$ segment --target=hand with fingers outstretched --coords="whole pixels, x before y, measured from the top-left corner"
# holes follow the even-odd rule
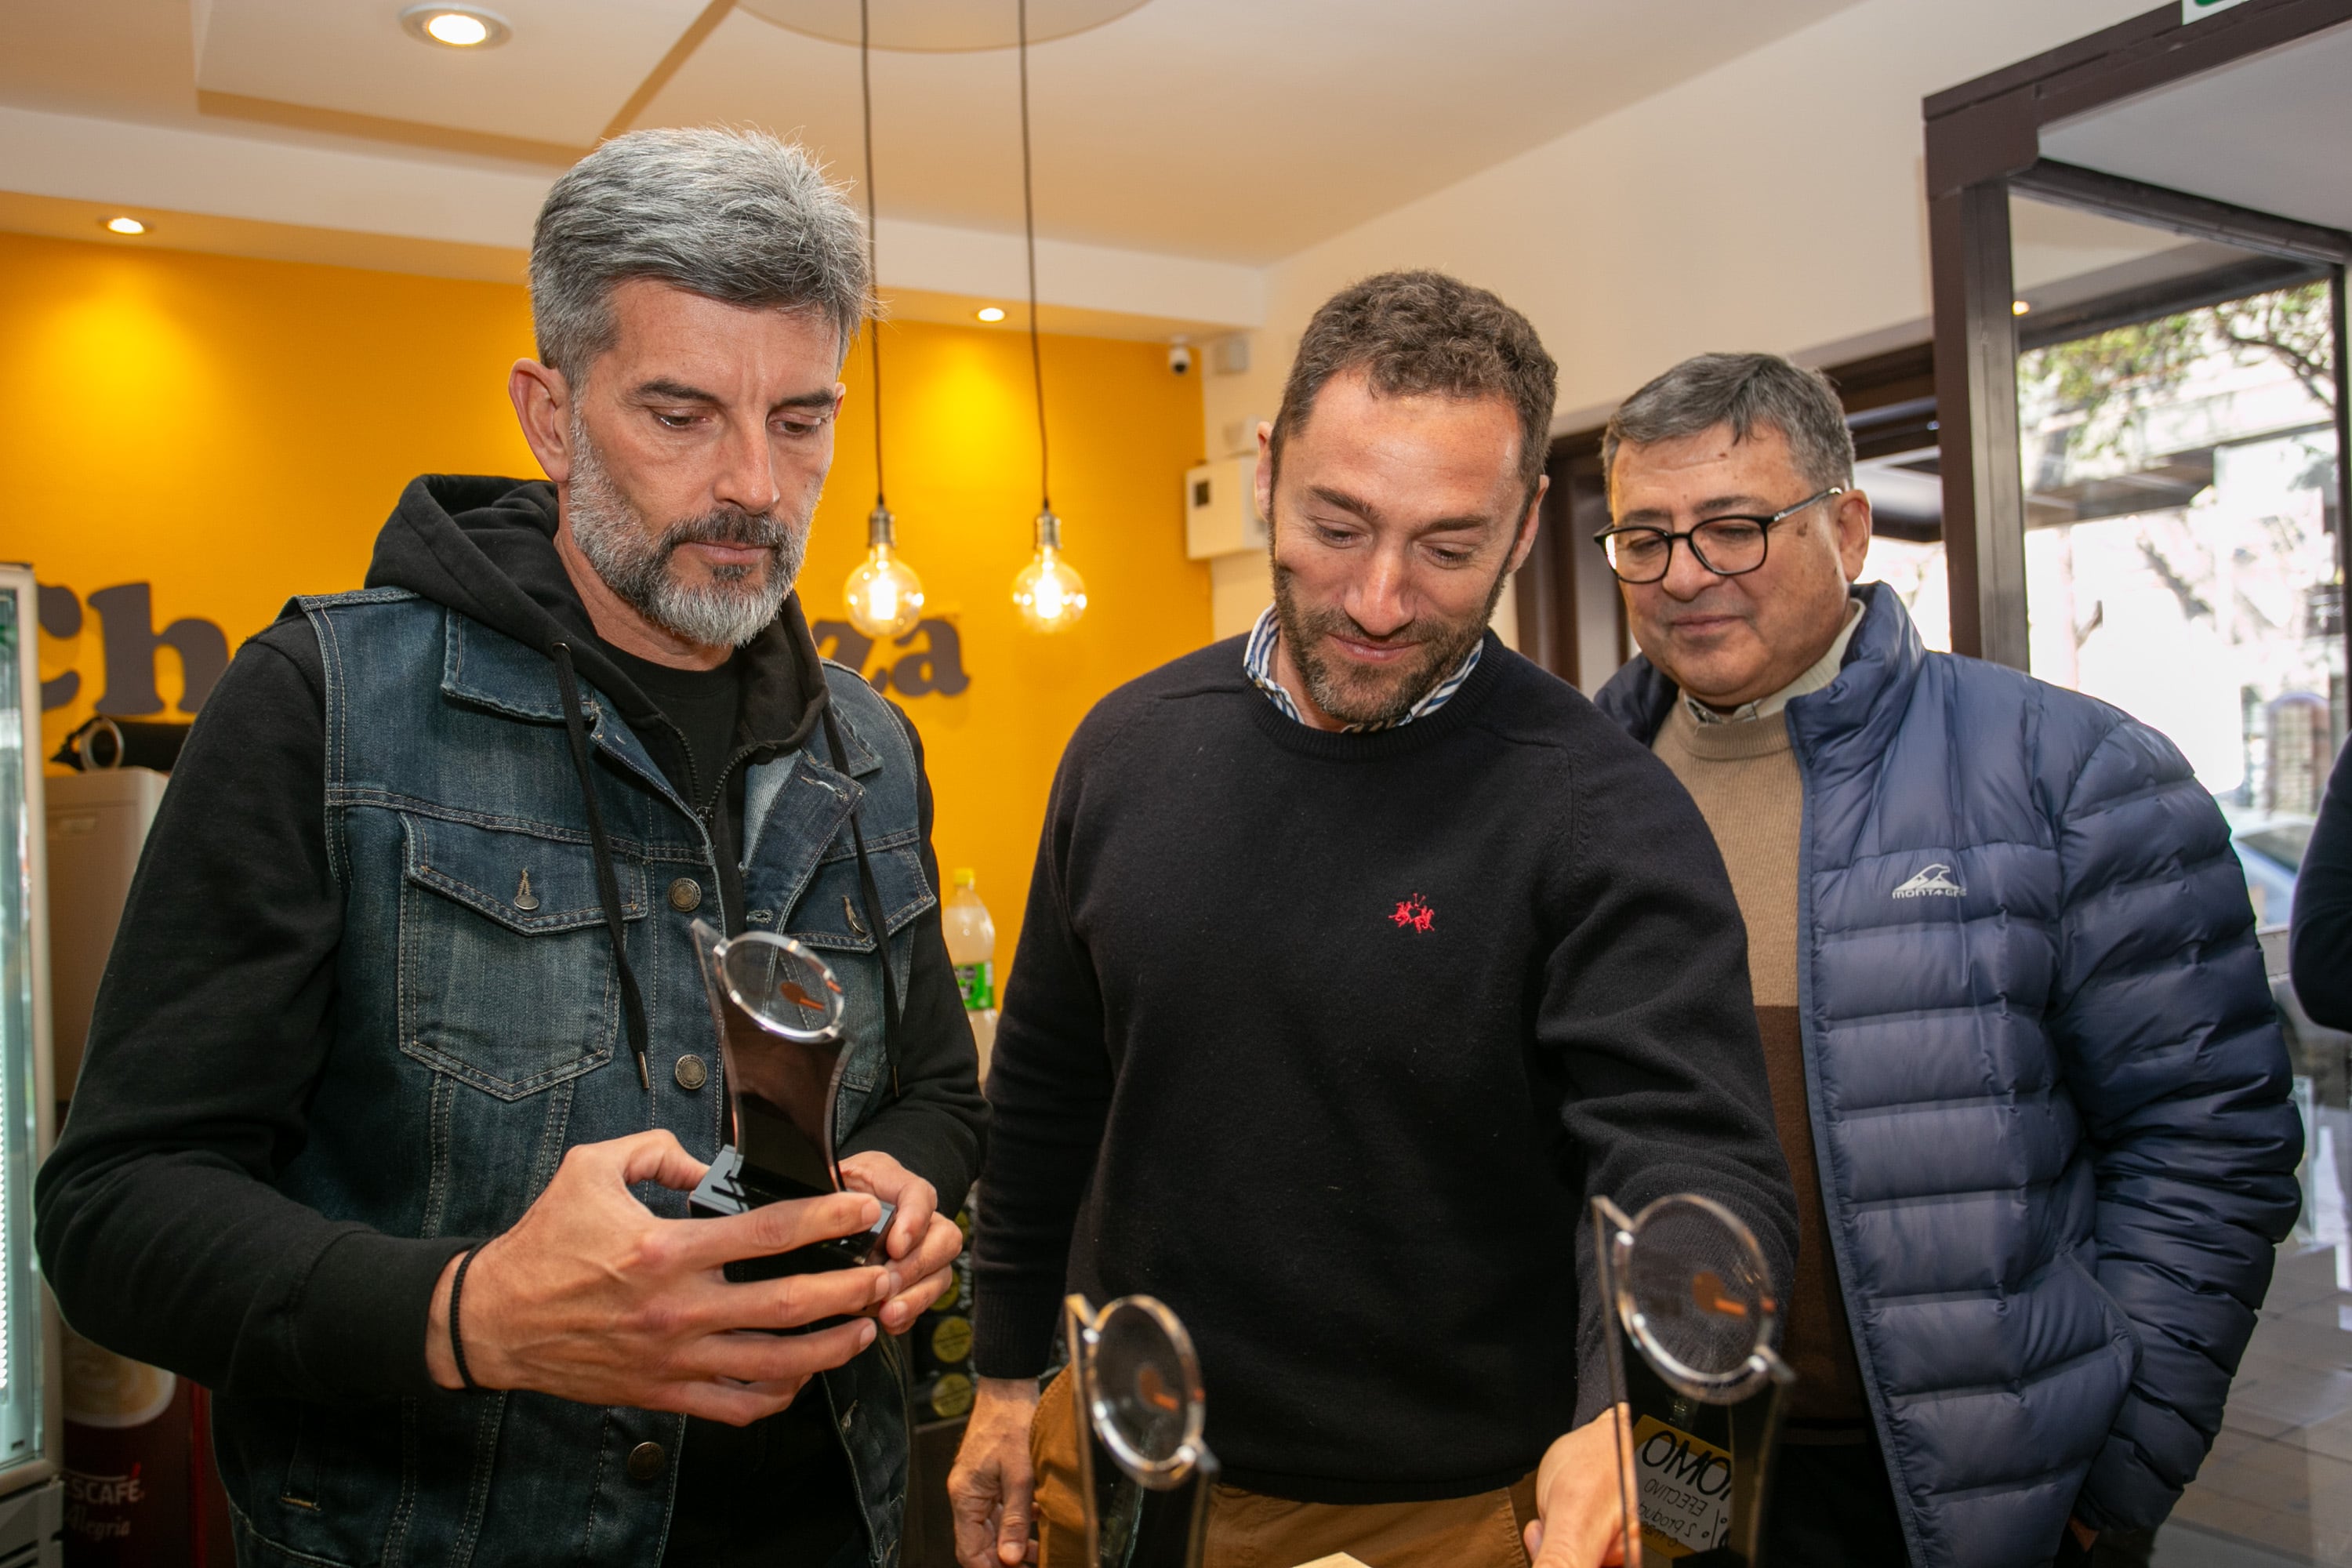
[[[1641,1558],[1637,1531],[1628,1533],[1622,1476],[1631,1464],[1629,1413],[1620,1405],[1555,1441],[1546,1452],[1538,1471],[1538,1518],[1525,1528],[1525,1543],[1535,1568],[1639,1568]]]
[[[478,1247],[466,1274],[457,1312],[467,1371],[478,1387],[532,1390],[583,1403],[685,1413],[740,1426],[783,1410],[814,1373],[846,1363],[876,1338],[871,1313],[900,1291],[905,1265],[869,1266],[740,1285],[723,1279],[723,1265],[859,1232],[879,1218],[876,1198],[859,1191],[769,1205],[736,1216],[675,1221],[656,1217],[628,1189],[645,1180],[690,1191],[707,1169],[665,1131],[571,1148],[549,1184],[511,1228]],[[464,1387],[452,1333],[453,1258],[434,1294],[425,1344],[429,1372],[443,1388]],[[801,1335],[767,1333],[845,1315],[852,1321]]]
[[[1035,1380],[982,1378],[948,1486],[959,1568],[1012,1568],[1037,1562],[1038,1549],[1034,1534],[1034,1478],[1029,1438],[1041,1395]]]

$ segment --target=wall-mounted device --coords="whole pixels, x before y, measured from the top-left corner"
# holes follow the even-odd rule
[[[1191,468],[1185,478],[1187,514],[1187,555],[1195,560],[1265,550],[1269,544],[1265,521],[1258,512],[1255,497],[1256,458],[1253,456],[1224,458]]]

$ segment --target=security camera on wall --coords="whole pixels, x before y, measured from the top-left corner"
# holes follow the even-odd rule
[[[1188,345],[1180,342],[1171,346],[1169,351],[1168,363],[1171,373],[1181,376],[1189,374],[1193,365],[1193,353]]]

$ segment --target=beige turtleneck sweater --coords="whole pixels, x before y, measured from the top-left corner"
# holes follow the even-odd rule
[[[1868,1415],[1828,1237],[1812,1134],[1798,1007],[1798,967],[1803,949],[1797,925],[1797,883],[1804,796],[1784,712],[1786,702],[1834,680],[1860,612],[1856,604],[1838,638],[1819,662],[1788,688],[1725,719],[1701,711],[1687,697],[1673,705],[1654,748],[1688,790],[1715,836],[1747,927],[1750,976],[1779,1131],[1795,1188],[1801,1227],[1796,1276],[1786,1304],[1782,1354],[1801,1379],[1790,1396],[1790,1416],[1800,1423],[1866,1424]],[[1845,1434],[1792,1428],[1790,1438],[1867,1435],[1860,1424]]]

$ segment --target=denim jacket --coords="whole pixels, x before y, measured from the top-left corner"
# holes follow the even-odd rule
[[[615,871],[627,953],[650,1026],[650,1089],[631,1060],[616,963],[551,661],[518,641],[402,588],[300,600],[320,643],[326,677],[327,847],[345,899],[334,1053],[315,1094],[307,1142],[278,1181],[284,1194],[327,1215],[404,1237],[490,1237],[515,1224],[572,1146],[663,1128],[706,1161],[723,1141],[724,1067],[688,928],[719,884],[709,835],[610,703],[590,685],[582,690],[597,799]],[[684,1416],[488,1390],[344,1406],[223,1395],[215,1405],[215,1440],[247,1564],[657,1563],[667,1537]],[[914,921],[937,901],[921,866],[918,769],[912,744],[887,704],[852,671],[824,668],[846,768],[835,768],[823,736],[748,772],[741,858],[746,919],[821,950],[848,993],[842,1138],[877,1110],[887,1095],[879,964],[848,829],[855,810],[879,891],[898,994],[906,994]],[[803,1394],[827,1399],[856,1483],[876,1568],[897,1562],[908,1468],[904,1350],[887,1336]],[[635,1193],[658,1216],[685,1218],[688,1196],[648,1184]],[[708,1082],[688,1090],[675,1068],[690,1053],[707,1064]]]

